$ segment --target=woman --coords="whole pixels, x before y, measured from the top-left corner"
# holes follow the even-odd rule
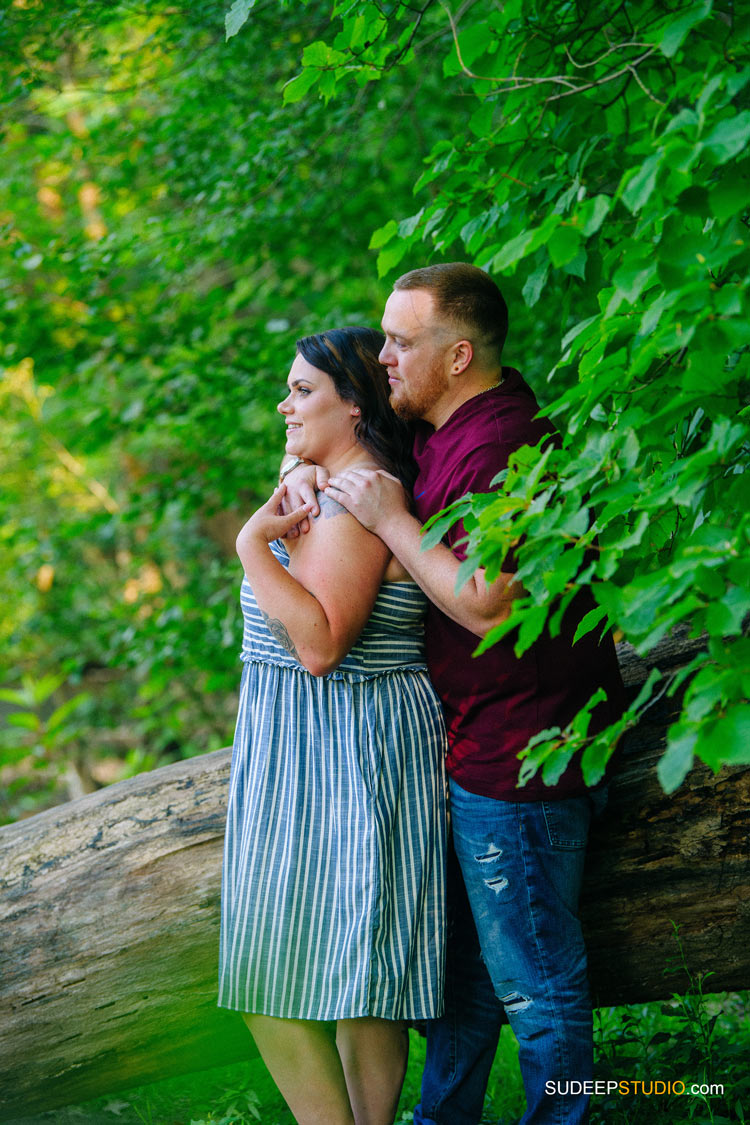
[[[428,680],[421,647],[425,597],[381,542],[332,499],[320,495],[320,513],[307,534],[281,543],[280,538],[309,511],[305,508],[280,516],[283,483],[240,531],[236,546],[245,571],[241,597],[245,622],[242,681],[230,787],[222,898],[220,1005],[242,1011],[261,1054],[297,1120],[308,1125],[387,1125],[393,1120],[406,1066],[408,1043],[404,1021],[434,1017],[440,1012],[444,947],[444,731],[439,702]],[[411,484],[410,433],[389,408],[387,376],[377,359],[384,337],[367,328],[346,328],[302,339],[288,378],[289,393],[278,408],[286,423],[286,453],[314,461],[332,473],[352,467],[384,468]]]

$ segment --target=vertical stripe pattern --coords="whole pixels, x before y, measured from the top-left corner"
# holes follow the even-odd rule
[[[273,640],[245,581],[242,592],[245,633],[242,658],[244,662],[230,783],[222,890],[219,1005],[281,1017],[328,1020],[369,1015],[393,1019],[434,1017],[441,1012],[445,929],[445,786],[443,770],[445,735],[441,709],[424,667],[421,636],[426,599],[413,583],[387,583],[381,589],[369,624],[343,663],[330,676],[314,677]]]

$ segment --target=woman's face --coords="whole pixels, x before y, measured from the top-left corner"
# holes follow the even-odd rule
[[[293,362],[287,381],[290,392],[277,408],[284,418],[286,429],[286,452],[324,465],[356,444],[354,429],[359,412],[353,403],[342,401],[337,394],[332,379],[324,372],[314,367],[298,354]]]

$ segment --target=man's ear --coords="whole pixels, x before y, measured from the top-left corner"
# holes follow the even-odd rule
[[[452,346],[452,351],[451,374],[458,375],[463,373],[470,364],[473,358],[473,347],[470,341],[464,339],[459,341]]]

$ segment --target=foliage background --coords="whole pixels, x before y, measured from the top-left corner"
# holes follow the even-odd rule
[[[258,2],[236,0],[228,14],[213,0],[179,8],[169,3],[15,0],[0,18],[0,233],[5,257],[0,281],[1,446],[0,563],[7,594],[0,636],[3,816],[7,819],[137,770],[230,741],[240,632],[233,534],[274,480],[281,444],[275,410],[297,336],[333,323],[377,323],[393,275],[427,260],[471,259],[498,277],[514,315],[506,361],[524,371],[567,440],[559,455],[520,454],[499,494],[469,503],[474,559],[492,569],[517,538],[528,598],[519,608],[520,647],[559,615],[576,584],[590,581],[600,610],[589,627],[611,625],[644,653],[674,626],[708,634],[708,647],[678,681],[653,679],[622,725],[663,692],[688,688],[659,771],[664,788],[675,789],[697,755],[715,768],[750,757],[750,678],[747,448],[748,139],[750,135],[750,59],[747,3],[493,3]],[[553,776],[582,747],[590,778],[598,775],[618,731],[590,741],[584,715],[569,729],[540,740],[525,764]]]

